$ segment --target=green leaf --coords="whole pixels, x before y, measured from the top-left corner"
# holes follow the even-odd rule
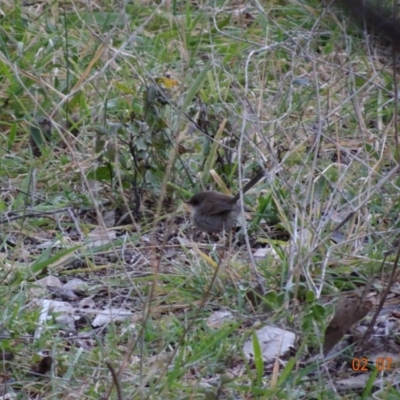
[[[146,142],[145,141],[142,137],[137,137],[134,142],[136,146],[137,149],[141,151],[147,150],[148,147]]]
[[[7,148],[9,151],[11,150],[13,145],[14,145],[15,140],[17,131],[17,123],[15,122],[13,122],[11,126],[10,132],[8,136],[7,137]]]
[[[197,77],[192,86],[190,87],[188,92],[183,102],[182,109],[182,110],[186,110],[189,106],[194,98],[201,87],[205,79],[210,68],[211,64],[209,61],[204,67],[203,69]]]
[[[30,267],[30,271],[35,275],[39,273],[44,269],[48,267],[52,264],[60,260],[67,255],[72,253],[81,248],[83,246],[79,245],[68,249],[62,250],[55,254],[51,256],[52,247],[50,245]]]
[[[231,19],[231,15],[228,15],[226,18],[221,21],[218,21],[217,23],[217,27],[218,28],[214,27],[211,29],[211,33],[215,34],[218,33],[218,30],[222,30],[224,27],[228,25]]]
[[[92,179],[98,181],[109,181],[113,177],[112,172],[112,168],[108,165],[104,165],[106,166],[101,166],[95,169],[96,170],[91,170],[87,175],[87,179]]]
[[[306,302],[310,302],[311,303],[315,301],[315,295],[313,291],[309,290],[306,293]]]
[[[253,332],[252,337],[252,341],[254,353],[254,362],[256,367],[257,375],[257,386],[260,387],[262,383],[262,379],[264,375],[264,364],[262,356],[262,350],[256,332]]]
[[[210,152],[208,156],[205,164],[204,167],[203,177],[202,178],[204,183],[208,182],[210,171],[213,168],[216,158],[217,151],[219,147],[219,143],[224,129],[218,129],[211,146]]]
[[[295,366],[296,361],[294,357],[290,358],[285,367],[281,372],[278,381],[278,385],[283,385],[291,376],[293,369]]]
[[[317,321],[321,321],[325,318],[326,312],[325,307],[319,304],[314,304],[312,307],[312,312],[313,318]]]
[[[369,399],[371,395],[371,391],[373,387],[377,376],[378,376],[379,371],[376,367],[373,372],[371,374],[367,382],[364,390],[361,397],[362,400],[367,399]]]

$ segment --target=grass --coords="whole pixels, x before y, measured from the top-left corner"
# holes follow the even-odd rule
[[[0,163],[1,311],[3,370],[18,398],[75,399],[123,398],[128,399],[359,399],[375,394],[385,399],[395,398],[395,388],[381,383],[373,374],[366,388],[340,389],[336,380],[353,374],[351,357],[369,357],[373,350],[360,355],[348,349],[346,363],[341,355],[328,364],[317,358],[337,298],[365,286],[368,277],[380,271],[384,251],[397,247],[399,180],[395,169],[398,153],[392,71],[378,44],[372,43],[338,11],[326,10],[316,2],[258,2],[239,6],[229,2],[124,2],[101,1],[48,2],[27,4],[2,0],[0,38]],[[267,179],[245,196],[247,206],[254,209],[246,233],[229,246],[198,235],[182,202],[198,191],[210,187],[235,193],[243,180],[252,177],[261,165],[267,169]],[[263,325],[274,325],[297,333],[293,351],[282,357],[282,364],[263,362],[253,332]],[[76,292],[51,289],[38,290],[38,282],[49,275],[58,279],[56,286],[80,279]],[[208,318],[218,311],[230,311],[231,319],[215,327]],[[395,256],[385,259],[383,273],[371,291],[376,297]],[[45,312],[45,299],[63,300],[69,308]],[[109,323],[92,325],[100,310],[114,307]],[[242,352],[245,341],[253,337],[256,359],[248,361]],[[351,213],[355,215],[336,233],[340,240],[330,241],[333,230]],[[265,251],[262,257],[249,257],[256,249]],[[120,309],[130,313],[128,318],[117,318]],[[46,355],[55,361],[46,367]]]

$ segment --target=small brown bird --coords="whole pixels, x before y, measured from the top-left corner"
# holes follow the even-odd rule
[[[204,191],[196,194],[186,203],[191,206],[194,225],[199,229],[208,233],[216,233],[225,230],[229,230],[234,227],[241,212],[241,206],[239,202],[240,196],[240,192],[232,197],[213,191]],[[249,190],[266,175],[261,171],[252,178],[244,187],[242,191],[243,194]]]

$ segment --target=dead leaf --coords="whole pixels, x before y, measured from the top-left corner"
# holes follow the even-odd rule
[[[29,289],[29,296],[32,298],[39,298],[43,297],[47,294],[47,290],[46,287],[54,287],[61,288],[63,285],[59,278],[55,276],[50,275],[36,281],[33,287]]]
[[[53,363],[53,358],[50,356],[45,356],[35,365],[32,368],[32,373],[42,375],[44,375],[51,370],[51,367]]]
[[[105,229],[101,226],[98,226],[92,230],[87,236],[88,236],[88,245],[91,247],[95,247],[105,245],[111,243],[116,237],[116,233],[114,230],[110,229]]]
[[[103,326],[111,322],[119,322],[124,321],[130,318],[132,314],[129,310],[122,308],[109,307],[109,308],[99,311],[98,311],[97,315],[93,321],[92,324],[93,327],[98,327]]]
[[[342,390],[354,391],[364,389],[366,386],[367,382],[369,378],[369,374],[364,373],[364,374],[360,373],[355,376],[351,376],[343,379],[336,380],[335,383],[336,387],[340,388]]]
[[[71,290],[67,288],[62,288],[50,286],[45,287],[52,295],[53,296],[57,298],[61,298],[62,301],[67,301],[65,302],[77,300],[79,297]]]
[[[83,296],[89,289],[89,288],[88,284],[81,279],[77,278],[73,278],[64,284],[63,288],[72,290],[75,294],[79,296]]]
[[[336,305],[335,314],[325,332],[324,345],[324,355],[326,356],[329,352],[341,339],[352,325],[359,321],[366,316],[373,305],[372,301],[368,300],[361,301],[360,297],[356,294],[351,296],[343,296]]]
[[[216,329],[220,328],[225,324],[234,321],[234,318],[231,312],[227,311],[216,311],[207,318],[206,323],[210,328],[212,328]]]
[[[261,347],[262,355],[265,362],[274,362],[277,356],[279,357],[287,352],[293,347],[296,337],[296,336],[293,332],[273,326],[265,326],[255,332]],[[254,359],[254,348],[253,341],[251,338],[244,343],[243,352],[247,359]]]

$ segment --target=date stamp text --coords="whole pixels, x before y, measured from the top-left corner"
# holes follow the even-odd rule
[[[353,371],[363,372],[367,372],[371,369],[368,365],[369,363],[367,358],[353,358],[351,365],[351,367]],[[391,369],[392,362],[392,358],[377,358],[374,363],[378,371],[390,371]]]

